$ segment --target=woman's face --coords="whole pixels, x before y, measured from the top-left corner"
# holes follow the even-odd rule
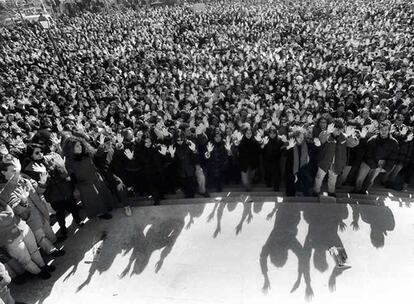
[[[222,139],[222,138],[220,134],[216,134],[214,138],[214,139],[216,143],[220,143]]]
[[[74,154],[82,154],[83,150],[82,146],[80,142],[76,142],[74,146]]]
[[[43,155],[41,149],[39,148],[35,148],[33,151],[32,155],[31,156],[32,159],[36,161],[36,160],[40,160],[43,159]]]
[[[327,121],[325,119],[321,119],[319,125],[322,130],[326,130],[327,128]]]
[[[248,140],[249,139],[252,137],[252,131],[249,129],[248,129],[245,134],[245,136]]]
[[[152,144],[151,139],[147,138],[146,137],[144,144],[146,148],[150,148]]]
[[[304,139],[304,134],[300,133],[302,134],[300,134],[296,137],[296,141],[298,145],[301,145],[303,143]]]

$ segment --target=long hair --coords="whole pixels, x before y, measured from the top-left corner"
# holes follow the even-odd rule
[[[74,147],[77,142],[81,143],[82,149],[82,157],[91,157],[93,154],[95,150],[85,139],[79,137],[73,136],[69,136],[71,137],[66,138],[63,144],[63,149],[62,147],[63,154],[68,160],[72,160],[75,158]]]

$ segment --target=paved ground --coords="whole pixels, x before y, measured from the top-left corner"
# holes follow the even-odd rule
[[[91,221],[65,243],[66,256],[55,261],[57,270],[50,281],[37,280],[12,289],[16,299],[31,303],[65,304],[102,303],[152,303],[304,303],[312,298],[314,303],[389,303],[396,300],[400,303],[408,303],[411,298],[414,274],[414,209],[389,200],[382,207],[323,204],[305,204],[264,202],[256,203],[217,203],[213,201],[207,204],[133,208],[133,217],[127,219],[121,210],[116,211],[112,221]],[[343,271],[336,268],[333,259],[326,250],[334,245],[346,248],[352,268]],[[99,262],[90,263],[94,244],[98,242],[103,230],[108,233]],[[359,230],[354,230],[351,224],[355,220],[359,225]],[[266,275],[269,288],[263,290]],[[270,219],[271,210],[277,211]]]

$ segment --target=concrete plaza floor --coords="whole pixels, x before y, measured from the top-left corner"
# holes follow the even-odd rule
[[[66,255],[52,262],[58,268],[49,281],[34,280],[22,286],[12,286],[12,292],[16,299],[28,303],[62,304],[71,303],[81,304],[90,303],[110,304],[125,303],[181,303],[305,303],[310,300],[314,303],[348,303],[411,303],[414,274],[414,209],[389,200],[382,206],[366,206],[339,204],[312,204],[263,202],[245,203],[233,203],[215,202],[212,198],[211,203],[192,205],[183,205],[133,208],[133,217],[126,217],[121,210],[116,210],[111,221],[91,220],[65,242]],[[345,270],[336,268],[333,259],[327,251],[331,246],[343,246],[348,254],[351,268]],[[103,232],[107,233],[99,261],[91,263],[93,247],[99,240]]]

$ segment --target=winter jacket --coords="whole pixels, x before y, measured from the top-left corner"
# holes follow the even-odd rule
[[[20,218],[16,216],[10,206],[6,205],[7,206],[0,206],[0,247],[4,246],[10,243],[16,239],[21,233],[25,224]]]
[[[73,182],[67,179],[69,175],[66,170],[56,168],[50,171],[50,177],[49,177],[44,195],[47,201],[51,203],[54,202],[64,201],[70,198],[73,194],[74,190],[74,186]]]
[[[176,150],[174,158],[175,161],[177,166],[177,174],[179,178],[192,177],[196,176],[195,175],[195,165],[196,165],[198,161],[198,157],[197,152],[193,152],[188,146],[188,145],[184,143],[181,145],[175,145]]]
[[[49,221],[49,212],[43,197],[42,196],[45,190],[40,186],[34,180],[28,179],[22,177],[20,180],[16,189],[20,188],[24,188],[29,192],[29,196],[27,202],[22,202],[20,198],[17,196],[16,191],[12,192],[8,205],[13,209],[14,213],[27,223],[30,228],[35,231],[43,227],[45,223]]]
[[[258,167],[259,161],[260,151],[260,147],[258,143],[253,138],[247,139],[245,136],[241,141],[239,146],[238,147],[238,159],[241,171],[245,172],[249,169],[255,169]]]
[[[318,154],[318,167],[322,169],[323,171],[328,172],[328,170],[332,168],[332,169],[336,174],[340,174],[343,170],[347,163],[347,147],[352,148],[358,145],[359,141],[355,137],[351,137],[347,138],[345,134],[341,133],[336,139],[332,134],[328,135],[325,142],[323,142],[319,149]]]
[[[386,138],[382,138],[378,135],[375,135],[369,139],[366,146],[366,151],[363,158],[363,161],[368,164],[371,169],[379,168],[378,162],[381,160],[385,160],[386,162],[384,168],[388,172],[393,166],[398,155],[398,149],[399,149],[397,140],[390,136]]]
[[[229,159],[228,158],[228,153],[223,142],[222,141],[218,143],[214,142],[214,149],[210,152],[210,157],[206,159],[207,166],[208,170],[208,174],[212,177],[217,176],[221,176],[224,171],[226,170],[228,163]]]
[[[274,167],[280,164],[280,160],[282,152],[281,150],[284,144],[278,137],[274,137],[276,138],[269,138],[269,141],[263,149],[263,156],[265,164],[265,166],[270,166]]]

